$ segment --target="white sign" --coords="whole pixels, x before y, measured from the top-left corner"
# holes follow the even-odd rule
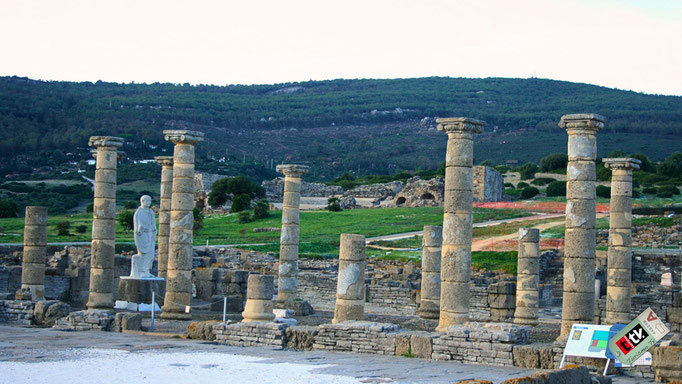
[[[565,356],[574,356],[607,359],[606,354],[606,350],[608,346],[610,325],[580,324],[574,324],[569,334],[564,353]]]

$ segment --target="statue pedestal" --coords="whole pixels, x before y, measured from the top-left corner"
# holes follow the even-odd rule
[[[155,292],[155,300],[156,306],[155,311],[160,311],[160,307],[163,303],[165,295],[165,279],[160,277],[145,278],[121,277],[118,290],[118,294],[115,306],[116,309],[125,309],[137,311],[151,311],[152,295],[152,291]]]

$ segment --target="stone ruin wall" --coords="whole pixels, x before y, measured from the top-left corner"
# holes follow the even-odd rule
[[[504,179],[501,173],[500,173],[493,168],[485,166],[474,166],[473,169],[474,186],[473,190],[474,202],[496,202],[502,200],[504,188]]]

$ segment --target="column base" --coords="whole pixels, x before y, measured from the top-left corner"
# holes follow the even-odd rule
[[[337,298],[335,304],[334,317],[331,322],[334,324],[345,321],[353,320],[360,321],[364,320],[364,300],[351,300],[341,299]]]
[[[441,310],[439,320],[440,318],[439,324],[436,328],[436,332],[447,332],[447,329],[452,325],[456,325],[465,323],[469,321],[469,314],[450,312],[445,311]]]
[[[244,312],[242,312],[243,322],[252,322],[263,321],[265,322],[274,320],[275,316],[273,312],[274,306],[272,300],[262,299],[247,299]]]
[[[417,315],[421,318],[428,319],[439,319],[440,315],[440,308],[439,301],[434,301],[426,299],[422,299],[420,303],[420,307],[417,311]]]
[[[192,318],[191,314],[187,313],[169,312],[162,312],[160,316],[160,318],[168,320],[191,320]]]

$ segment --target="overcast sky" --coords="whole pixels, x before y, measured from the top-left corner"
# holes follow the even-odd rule
[[[16,75],[49,80],[226,84],[274,83],[341,78],[385,78],[439,76],[464,77],[537,77],[588,83],[649,93],[682,95],[682,0],[474,0],[470,1],[446,0],[267,0],[214,1],[76,0],[0,0],[0,75]]]

